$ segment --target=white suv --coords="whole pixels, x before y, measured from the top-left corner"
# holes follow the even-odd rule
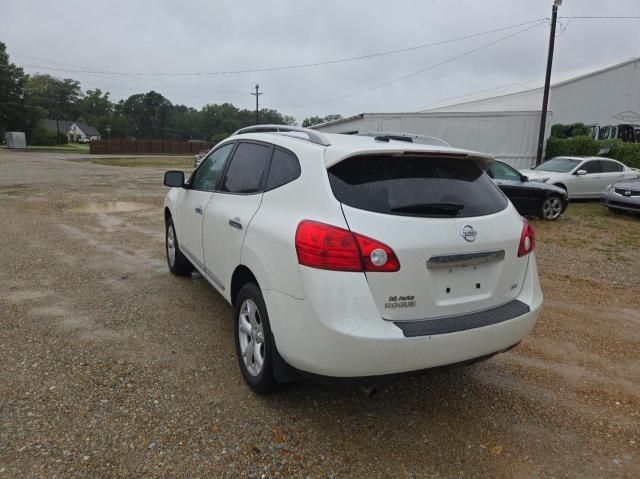
[[[543,303],[534,254],[535,237],[532,229],[484,171],[494,159],[483,154],[448,147],[417,144],[410,137],[325,134],[300,128],[265,125],[245,128],[214,147],[186,182],[181,171],[166,172],[164,183],[172,188],[165,198],[166,250],[169,268],[175,274],[189,274],[195,267],[235,309],[235,337],[239,366],[248,385],[256,392],[269,392],[277,382],[289,381],[295,371],[315,376],[365,379],[485,358],[513,347],[532,330]]]

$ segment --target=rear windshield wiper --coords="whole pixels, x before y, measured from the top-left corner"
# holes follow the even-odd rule
[[[415,204],[408,205],[392,208],[389,210],[393,213],[405,213],[421,215],[434,215],[432,214],[454,216],[464,208],[464,204],[458,203],[417,203]]]

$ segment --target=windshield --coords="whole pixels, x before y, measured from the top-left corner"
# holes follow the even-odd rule
[[[556,157],[544,162],[537,166],[533,168],[534,170],[554,172],[561,173],[567,173],[573,170],[581,161],[581,160],[560,157]]]

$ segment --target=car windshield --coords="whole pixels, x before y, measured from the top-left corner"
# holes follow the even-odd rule
[[[560,157],[556,157],[544,162],[541,164],[533,168],[535,170],[542,171],[546,171],[560,173],[567,173],[574,169],[580,162],[581,160]]]

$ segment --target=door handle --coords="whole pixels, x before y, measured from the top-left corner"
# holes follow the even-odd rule
[[[241,220],[237,217],[228,220],[230,221],[228,222],[231,227],[241,230],[242,228]]]
[[[203,212],[202,208],[198,206],[199,207],[195,207],[195,212],[200,215],[204,213]]]

